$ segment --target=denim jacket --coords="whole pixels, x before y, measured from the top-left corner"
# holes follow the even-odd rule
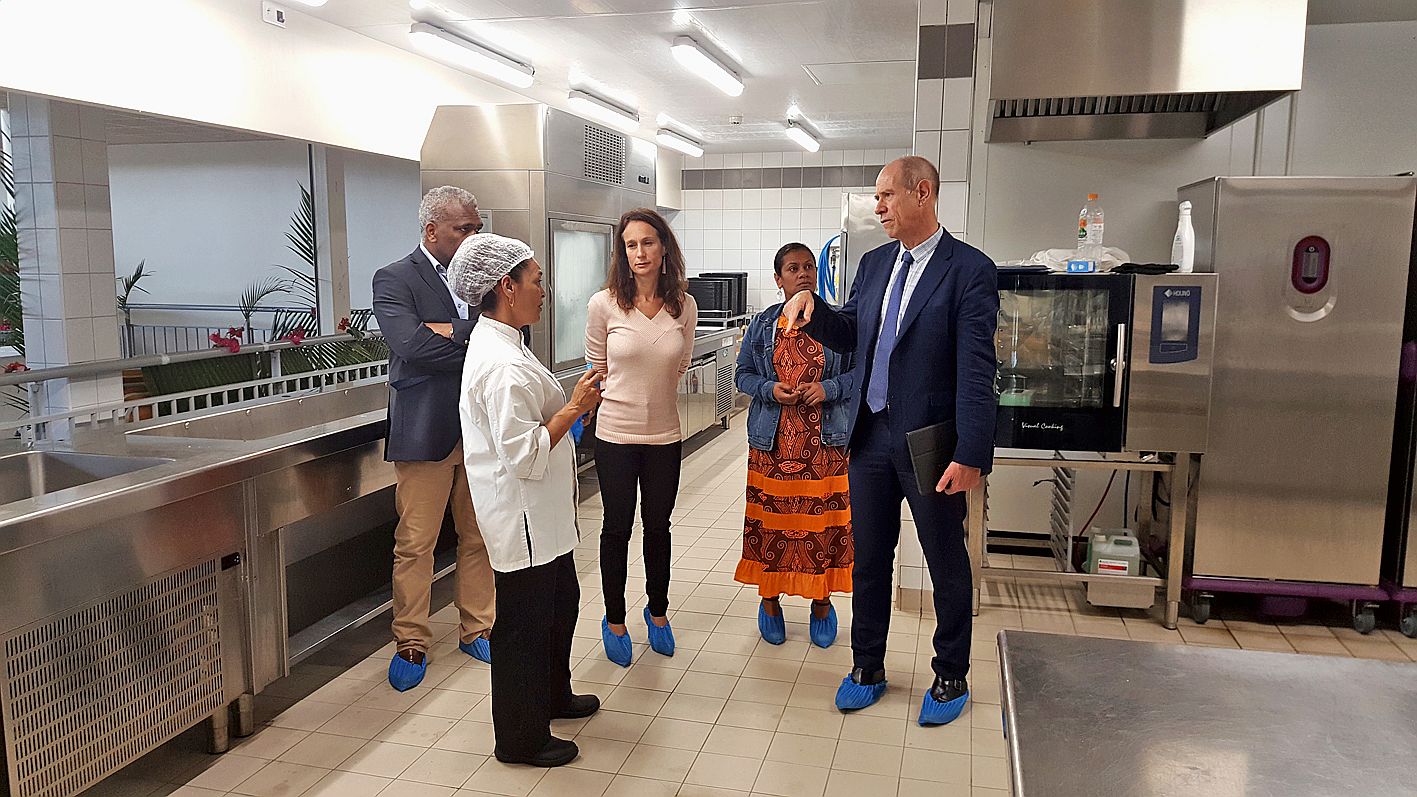
[[[774,444],[782,406],[773,399],[772,390],[776,382],[773,359],[778,323],[782,302],[768,308],[753,319],[746,333],[738,356],[735,382],[738,390],[752,398],[748,419],[748,438],[750,446],[762,450],[771,450]],[[856,387],[851,355],[825,349],[822,383],[825,394],[821,435],[824,444],[838,447],[847,445],[849,424],[846,416],[850,398]]]

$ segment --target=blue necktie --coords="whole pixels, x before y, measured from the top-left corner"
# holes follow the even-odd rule
[[[871,373],[867,388],[866,399],[868,407],[874,412],[879,412],[886,408],[887,403],[890,359],[896,342],[898,330],[898,319],[905,286],[911,265],[914,261],[912,254],[907,249],[902,256],[902,265],[898,275],[891,287],[891,293],[873,357]]]

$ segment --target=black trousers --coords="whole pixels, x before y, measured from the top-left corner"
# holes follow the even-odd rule
[[[565,710],[571,697],[570,651],[580,600],[580,591],[573,555],[568,553],[546,564],[518,571],[495,573],[497,618],[491,636],[493,655],[491,668],[492,710],[496,748],[505,755],[529,756],[541,751],[550,740],[550,721]]]
[[[932,667],[937,676],[952,680],[965,678],[968,673],[972,622],[972,575],[965,542],[965,494],[918,493],[902,430],[892,430],[888,421],[889,410],[875,415],[865,409],[852,438],[849,472],[854,543],[852,645],[855,665],[869,672],[884,668],[893,598],[894,557],[901,528],[901,500],[908,500],[933,585],[936,622]]]
[[[680,478],[682,447],[680,442],[659,445],[610,443],[597,438],[595,445],[596,470],[604,509],[604,518],[600,545],[602,587],[607,620],[614,625],[624,623],[626,611],[625,588],[629,547],[638,487],[643,528],[643,553],[650,612],[657,617],[665,616],[668,606],[671,554],[670,517],[675,505]]]

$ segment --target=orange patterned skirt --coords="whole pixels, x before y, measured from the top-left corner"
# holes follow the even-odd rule
[[[734,577],[740,583],[757,585],[763,598],[785,594],[820,600],[835,592],[851,592],[854,549],[851,531],[846,449],[821,443],[822,406],[783,405],[772,451],[750,448],[743,554]],[[780,381],[791,386],[820,380],[825,356],[821,344],[801,332],[783,334],[781,323],[773,362]]]

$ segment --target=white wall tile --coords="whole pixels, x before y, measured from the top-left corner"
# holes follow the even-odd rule
[[[723,207],[726,209],[740,208],[742,205],[742,189],[725,189],[723,193]]]
[[[839,209],[831,207],[823,207],[818,210],[818,219],[817,226],[822,229],[834,229],[839,226],[841,214]]]
[[[72,319],[76,317],[91,317],[92,309],[90,275],[86,273],[66,273],[61,276],[63,300],[63,314],[65,318]]]
[[[703,191],[699,190],[686,190],[681,193],[685,207],[684,211],[689,212],[702,209],[704,198]]]
[[[762,165],[765,167],[780,167],[783,163],[783,153],[779,152],[762,153]]]
[[[741,168],[743,165],[743,153],[725,153],[723,157],[724,161],[723,168]]]
[[[66,228],[58,231],[58,240],[60,260],[60,271],[65,274],[72,274],[89,273],[90,269],[88,234],[86,230],[81,228],[73,229]]]
[[[942,182],[940,188],[937,216],[941,224],[953,234],[959,234],[964,230],[967,212],[968,182]]]
[[[856,149],[854,150],[846,150],[842,152],[843,165],[849,166],[858,165],[864,165],[865,150]]]
[[[741,202],[741,206],[746,210],[756,210],[762,208],[763,189],[747,189],[742,191]]]
[[[82,136],[79,106],[68,102],[51,101],[49,105],[50,123],[50,132],[57,136],[64,136],[78,138]]]
[[[726,250],[736,250],[742,248],[742,232],[740,228],[730,225],[721,232],[720,237],[721,244],[720,248]]]
[[[742,154],[741,166],[744,168],[759,168],[763,166],[763,154],[756,152]]]
[[[34,248],[28,251],[37,259],[40,273],[45,274],[58,274],[62,271],[58,231],[51,228],[30,231]],[[26,254],[26,249],[21,249],[22,259]],[[22,247],[26,239],[22,237]]]
[[[865,165],[884,165],[886,162],[886,151],[882,149],[865,150]]]
[[[54,161],[52,140],[47,137],[34,137],[27,139],[30,162],[31,178],[34,183],[52,182],[54,178]]]
[[[86,229],[84,198],[84,186],[79,183],[61,183],[53,183],[56,197],[57,227],[67,229]]]
[[[760,194],[761,198],[761,207],[765,209],[776,208],[780,208],[782,201],[782,189],[762,189]]]
[[[40,325],[41,335],[45,338],[46,358],[49,363],[68,363],[68,347],[65,335],[65,324],[63,320],[58,318],[46,318]]]
[[[63,320],[65,326],[69,359],[70,363],[93,361],[95,352],[93,320],[88,317],[75,318],[71,317]]]
[[[964,24],[977,21],[978,0],[948,0],[947,9],[947,18],[948,24]]]
[[[109,185],[109,167],[106,143],[95,141],[83,141],[81,145],[82,153],[84,182],[89,185]]]
[[[31,226],[38,229],[55,229],[59,228],[57,212],[55,184],[51,182],[36,182],[31,187],[33,198],[28,213],[23,212],[23,208],[20,208],[20,220],[22,225],[28,220]],[[26,195],[17,192],[17,198],[21,198]]]
[[[710,210],[723,209],[723,191],[720,189],[710,189],[703,192],[703,208]]]
[[[112,231],[105,229],[90,229],[88,235],[89,269],[90,273],[97,273],[114,274],[114,252]]]
[[[943,81],[943,100],[940,129],[945,130],[963,130],[970,128],[973,106],[973,78],[951,78]]]
[[[781,190],[781,198],[780,207],[785,209],[802,207],[804,200],[803,191],[810,189],[792,188],[785,188]]]
[[[821,162],[823,166],[839,166],[843,165],[843,155],[841,150],[824,150],[819,153],[822,159]]]
[[[107,110],[91,106],[81,106],[80,111],[80,124],[81,138],[96,142],[105,142],[107,138]]]
[[[801,224],[801,210],[797,207],[783,207],[781,215],[781,226],[785,229],[797,229]]]
[[[706,153],[702,159],[702,169],[719,169],[724,168],[724,155],[720,153]]]
[[[960,181],[968,179],[968,172],[970,149],[970,134],[967,129],[957,131],[944,131],[940,133],[939,155],[936,163],[942,181]]]
[[[914,135],[914,153],[933,161],[937,161],[940,147],[940,131],[916,131]]]
[[[822,151],[814,152],[809,152],[804,150],[801,154],[801,165],[806,166],[818,166],[823,165],[825,156]]]
[[[84,182],[82,144],[80,139],[58,136],[51,139],[53,145],[54,179],[59,182],[82,184]]]
[[[27,97],[27,116],[26,133],[31,136],[44,136],[50,134],[50,122],[49,101],[36,97]]]
[[[944,81],[940,79],[923,79],[915,81],[916,95],[914,125],[916,131],[939,129],[942,109]]]
[[[86,224],[87,229],[112,229],[112,214],[109,190],[106,185],[84,185]]]
[[[782,153],[782,167],[797,167],[803,165],[803,152],[799,150],[797,151],[786,151]]]
[[[947,20],[947,0],[921,0],[918,4],[919,13],[918,20],[920,26],[931,25],[945,25]]]
[[[759,216],[760,229],[767,231],[774,231],[780,227],[781,221],[781,210],[778,206],[779,203],[774,203],[772,207],[764,207]]]

